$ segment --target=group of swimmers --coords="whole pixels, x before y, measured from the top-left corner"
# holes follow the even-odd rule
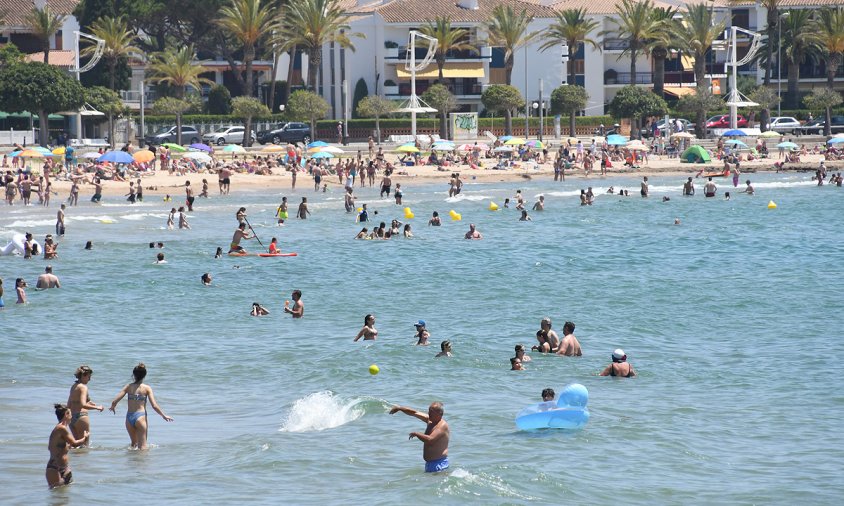
[[[69,461],[69,449],[87,446],[90,441],[90,429],[89,410],[104,412],[104,405],[98,405],[92,401],[88,388],[93,372],[90,366],[82,365],[75,372],[76,382],[72,385],[66,404],[53,404],[58,422],[50,433],[48,447],[50,455],[45,474],[48,485],[52,488],[72,483],[72,474]],[[165,414],[156,401],[152,388],[142,382],[148,373],[144,363],[139,363],[133,370],[133,381],[125,385],[114,398],[109,409],[114,413],[118,404],[124,397],[128,397],[128,408],[125,420],[125,426],[129,435],[132,449],[144,450],[148,448],[147,438],[148,426],[146,405],[148,400],[154,410],[167,422],[172,422],[173,418]]]

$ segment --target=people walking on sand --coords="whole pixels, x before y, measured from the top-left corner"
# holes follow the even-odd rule
[[[429,406],[427,415],[408,407],[394,406],[390,411],[390,415],[400,412],[418,419],[426,423],[425,433],[413,432],[409,433],[409,439],[416,438],[423,442],[423,458],[425,462],[425,472],[441,472],[449,468],[448,449],[450,437],[450,429],[443,417],[444,409],[441,402],[434,402]]]
[[[135,449],[144,450],[148,448],[148,423],[146,407],[147,399],[155,411],[167,422],[172,422],[173,418],[163,412],[156,401],[151,387],[143,383],[147,373],[146,365],[139,363],[133,370],[133,382],[124,386],[111,403],[110,411],[116,414],[115,407],[126,395],[128,406],[125,425],[131,441],[131,447]]]
[[[70,390],[67,405],[71,411],[71,419],[69,426],[75,438],[80,439],[90,432],[89,410],[96,410],[103,412],[104,406],[95,404],[91,399],[89,394],[88,385],[91,379],[93,371],[88,365],[81,365],[75,372],[76,381],[72,386]]]
[[[88,440],[88,431],[84,432],[81,438],[77,439],[70,430],[69,425],[72,419],[71,409],[67,406],[62,404],[54,404],[55,413],[58,423],[53,429],[49,437],[48,448],[50,455],[46,468],[45,476],[49,487],[53,488],[70,484],[72,480],[72,474],[69,462],[69,449],[87,444]]]

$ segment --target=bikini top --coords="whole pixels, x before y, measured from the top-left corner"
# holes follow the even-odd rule
[[[136,394],[128,394],[128,400],[139,401],[145,402],[147,398],[147,396],[146,395]]]

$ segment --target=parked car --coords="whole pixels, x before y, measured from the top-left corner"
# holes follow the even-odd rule
[[[294,122],[278,123],[273,129],[258,132],[257,139],[261,144],[273,143],[273,144],[302,142],[306,144],[310,142],[312,135],[309,125],[304,123]]]
[[[153,134],[144,138],[146,144],[151,145],[159,145],[165,143],[173,143],[177,142],[177,126],[166,126],[161,128]],[[182,144],[188,144],[200,142],[201,134],[195,127],[183,125],[181,130]]]
[[[730,114],[725,115],[717,115],[710,118],[706,121],[705,126],[706,129],[719,129],[730,128]],[[748,127],[748,121],[743,115],[737,115],[737,128]]]
[[[809,135],[823,135],[824,133],[825,119],[817,119],[804,125],[802,128],[803,133]],[[831,116],[831,134],[844,133],[844,116]]]
[[[769,124],[769,129],[782,133],[798,135],[802,132],[802,125],[795,117],[771,117]]]
[[[682,125],[682,131],[687,132],[692,131],[696,125],[689,120],[681,118],[679,120]],[[664,118],[656,122],[660,135],[664,135],[666,131],[666,126]],[[653,132],[652,128],[643,127],[641,130],[642,137],[651,137]],[[676,130],[675,126],[677,119],[675,118],[670,118],[669,121],[670,132],[674,133]]]
[[[218,145],[231,144],[231,143],[238,144],[243,144],[245,127],[243,126],[228,126],[217,131],[206,134],[202,136],[203,142],[210,143],[214,143]],[[256,139],[256,135],[253,130],[251,134],[253,143]]]

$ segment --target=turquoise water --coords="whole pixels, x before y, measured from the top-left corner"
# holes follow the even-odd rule
[[[445,184],[402,184],[417,238],[380,242],[351,240],[360,227],[343,210],[341,193],[285,192],[294,204],[308,195],[313,218],[274,228],[273,212],[282,194],[236,191],[230,196],[198,201],[189,232],[163,230],[169,205],[157,200],[127,208],[114,197],[98,208],[86,202],[68,212],[68,230],[53,266],[64,288],[45,292],[30,291],[26,308],[14,305],[14,277],[25,277],[32,287],[45,262],[0,256],[6,306],[0,315],[0,501],[9,504],[114,503],[139,497],[167,504],[228,503],[476,503],[487,504],[722,503],[837,504],[844,491],[841,422],[844,404],[837,364],[842,352],[840,286],[842,189],[815,186],[806,174],[753,174],[758,196],[735,195],[731,201],[679,197],[683,178],[651,177],[653,198],[604,196],[607,184],[638,190],[638,179],[468,183],[461,197],[448,199]],[[47,437],[55,421],[50,404],[66,400],[76,366],[92,365],[91,398],[106,405],[127,381],[136,362],[145,361],[160,406],[176,420],[170,425],[151,412],[150,452],[130,452],[124,426],[125,400],[115,414],[91,412],[93,448],[71,452],[75,485],[49,492],[44,479]],[[559,391],[572,381],[589,388],[591,421],[582,431],[517,432],[512,418],[549,386]],[[424,409],[433,400],[442,400],[452,432],[450,472],[434,476],[422,474],[421,444],[406,434],[425,427],[412,417],[386,414],[392,402]],[[515,343],[533,344],[541,317],[551,316],[558,333],[566,319],[573,321],[585,354],[581,358],[535,357],[525,372],[508,371]],[[265,245],[276,234],[283,250],[299,252],[298,258],[213,258],[215,247],[228,245],[241,204]],[[0,207],[0,247],[15,232],[52,233],[55,209]],[[548,209],[523,224],[514,210],[486,211],[490,198],[500,204],[520,187],[530,203],[543,192]],[[641,377],[629,380],[596,377],[616,347],[624,348]],[[359,199],[384,218],[401,218],[401,209],[366,188]],[[302,289],[307,317],[295,322],[281,312],[292,289]],[[368,312],[376,314],[379,339],[374,343],[351,342]],[[415,348],[412,322],[427,320],[433,346]],[[577,193],[589,183],[600,193],[593,207],[579,207]],[[168,265],[156,265],[148,241],[164,241]],[[452,340],[455,358],[433,360],[442,339]],[[471,221],[486,237],[478,242],[461,240]],[[272,311],[264,319],[247,316],[253,300]],[[433,209],[446,219],[439,230],[425,226]],[[214,275],[214,287],[203,287],[198,278],[206,270]],[[447,219],[450,208],[464,215],[460,223]],[[373,362],[382,370],[376,377],[366,371]],[[94,240],[94,251],[82,251],[85,240]],[[765,208],[772,198],[780,208]]]

